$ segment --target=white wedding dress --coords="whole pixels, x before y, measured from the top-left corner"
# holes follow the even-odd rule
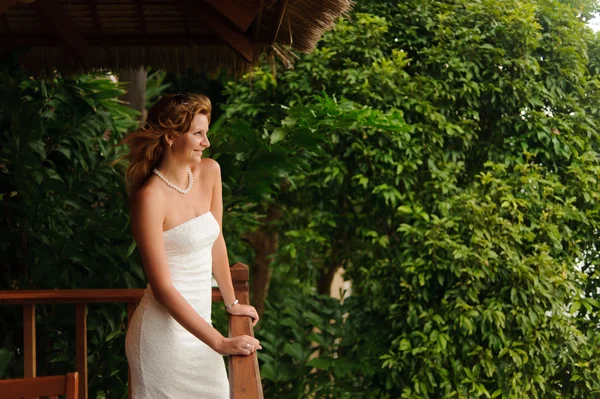
[[[144,295],[132,318],[126,337],[126,354],[131,371],[132,399],[229,399],[229,386],[223,357],[186,330],[155,300],[149,284]],[[164,243],[174,286],[192,306],[201,317],[211,324],[212,279],[212,247],[220,232],[219,224],[210,211],[168,230],[163,233]]]

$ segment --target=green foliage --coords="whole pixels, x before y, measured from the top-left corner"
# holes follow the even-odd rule
[[[7,236],[18,236],[21,242],[5,243],[3,251],[8,254],[7,264],[20,266],[3,275],[5,285],[10,286],[14,280],[27,276],[27,280],[34,281],[38,288],[71,287],[85,280],[87,285],[106,284],[106,273],[112,274],[114,280],[135,282],[135,276],[123,277],[128,272],[119,264],[128,252],[130,241],[122,234],[127,228],[127,213],[123,193],[119,191],[118,172],[106,163],[116,157],[114,144],[134,124],[133,111],[119,104],[115,99],[123,91],[107,79],[83,76],[71,81],[56,78],[52,80],[18,80],[4,75],[1,83],[2,125],[2,185],[7,196],[3,227]],[[32,267],[42,258],[46,268]],[[27,287],[27,282],[22,280],[23,288]],[[11,234],[15,229],[21,234]]]
[[[283,269],[303,264],[303,268],[293,273],[306,282],[320,283],[317,276],[323,276],[330,270],[351,260],[354,254],[360,251],[369,251],[374,247],[387,247],[391,244],[388,235],[379,233],[373,226],[381,226],[384,230],[389,227],[389,215],[385,215],[385,210],[399,205],[405,197],[398,189],[397,173],[419,162],[420,154],[405,146],[410,135],[399,112],[385,112],[359,107],[348,101],[339,101],[320,95],[310,106],[295,106],[290,109],[281,126],[273,131],[271,138],[276,137],[297,149],[308,162],[309,167],[291,177],[293,184],[280,202],[286,215],[284,229],[285,239],[276,259],[276,267]],[[317,146],[308,146],[306,136],[318,139]],[[402,151],[403,157],[395,156]],[[303,204],[310,204],[309,209]]]
[[[124,91],[107,77],[84,75],[69,80],[56,75],[52,79],[36,80],[14,71],[0,74],[0,184],[4,205],[0,214],[0,233],[2,284],[3,289],[64,288],[115,288],[140,287],[145,278],[129,232],[129,221],[122,172],[109,165],[118,155],[115,145],[126,131],[136,126],[135,113],[116,100]],[[88,321],[90,396],[117,397],[123,395],[127,377],[123,347],[122,326],[126,317],[125,308],[121,306],[91,306]],[[57,305],[37,308],[38,342],[38,365],[40,374],[65,372],[74,369],[74,310],[72,306]],[[3,321],[8,328],[4,329],[1,346],[12,351],[21,346],[20,308],[3,306]],[[19,350],[7,370],[8,376],[21,374],[22,355]]]
[[[155,102],[158,97],[164,92],[172,86],[172,83],[166,81],[167,75],[165,71],[158,70],[150,72],[147,76],[146,89],[145,98],[146,96],[146,108],[150,108]]]
[[[352,303],[361,303],[349,312],[335,353],[345,363],[366,365],[362,373],[330,375],[332,397],[341,397],[358,380],[366,397],[455,398],[592,397],[599,395],[597,238],[600,220],[596,206],[599,191],[598,120],[598,41],[580,19],[580,11],[553,1],[483,2],[402,1],[359,3],[352,23],[341,21],[312,54],[301,58],[292,72],[278,69],[276,79],[267,65],[226,88],[229,98],[225,111],[230,118],[249,118],[257,137],[269,137],[273,145],[293,146],[300,170],[286,175],[274,202],[284,210],[277,226],[285,233],[273,262],[275,285],[299,281],[316,288],[330,270],[343,266],[353,283]],[[310,379],[293,374],[288,381],[275,380],[265,388],[273,392],[289,392],[290,382],[298,395],[312,391]],[[265,366],[282,351],[280,343],[270,347],[268,343],[299,339],[282,326],[274,336],[265,335]],[[345,97],[355,103],[333,101],[330,97]]]
[[[351,398],[361,394],[362,390],[356,378],[347,378],[360,373],[362,365],[339,361],[338,357],[340,337],[344,335],[343,310],[338,301],[328,296],[316,295],[299,286],[286,285],[284,292],[276,290],[270,294],[280,300],[271,301],[265,313],[264,322],[257,335],[264,348],[259,354],[265,397],[290,398],[310,397],[314,395],[322,397]],[[335,383],[339,380],[342,384],[350,382],[354,386],[344,386],[342,391]]]

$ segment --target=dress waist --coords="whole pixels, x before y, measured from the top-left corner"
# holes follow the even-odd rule
[[[175,287],[198,314],[202,317],[209,323],[211,323],[212,297],[212,289],[210,286],[208,291],[204,289],[190,292],[182,291],[176,287]],[[156,299],[149,283],[147,284],[140,305],[144,304],[146,306],[150,305],[162,307],[162,306]]]

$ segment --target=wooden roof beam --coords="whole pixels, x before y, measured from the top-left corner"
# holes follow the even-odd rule
[[[87,56],[89,46],[87,41],[70,18],[60,7],[56,0],[38,0],[31,3],[38,17],[58,39],[62,46],[73,53],[82,63]]]
[[[253,62],[256,51],[256,46],[254,42],[241,31],[238,29],[227,19],[203,2],[188,0],[179,0],[177,1],[183,12],[187,14],[191,19],[195,19],[200,23],[208,28],[249,62]]]
[[[203,0],[209,5],[243,32],[246,32],[261,9],[261,1],[253,0]]]
[[[255,41],[258,41],[262,20],[264,9],[265,3],[264,5],[265,0],[260,0],[260,6],[259,10],[255,23],[253,36]]]

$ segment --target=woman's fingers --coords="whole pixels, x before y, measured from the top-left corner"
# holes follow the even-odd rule
[[[255,326],[259,320],[259,316],[258,313],[254,307],[250,307],[248,316],[249,315],[252,319],[252,325]]]
[[[252,318],[252,325],[255,326],[257,322],[258,322],[260,318],[258,313],[254,307],[249,305],[237,305],[237,307],[235,308],[228,309],[229,313],[230,313],[234,315],[242,315],[240,316],[246,315]]]
[[[246,335],[237,337],[239,344],[238,345],[239,354],[244,355],[249,355],[254,352],[258,349],[263,349],[259,342],[256,338]]]

